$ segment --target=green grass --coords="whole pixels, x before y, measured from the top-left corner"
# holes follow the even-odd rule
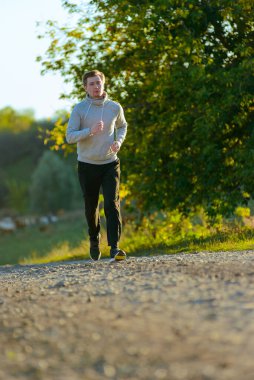
[[[124,247],[132,254],[138,255],[163,254],[174,254],[183,252],[186,253],[217,251],[231,251],[254,250],[254,230],[244,227],[239,228],[229,228],[224,231],[216,232],[211,233],[209,236],[196,238],[194,237],[189,238],[185,236],[186,237],[175,236],[170,238],[165,242],[161,242],[158,238],[154,239],[147,234],[143,233],[131,234],[127,237],[124,237]]]
[[[57,223],[49,225],[46,230],[41,231],[38,226],[28,227],[21,229],[10,235],[0,235],[0,264],[16,264],[22,262],[30,262],[34,261],[38,262],[48,255],[52,250],[60,249],[58,248],[68,245],[70,252],[77,247],[81,247],[85,236],[85,226],[83,221],[80,217],[69,221],[61,221]],[[80,251],[84,256],[85,252]]]
[[[57,261],[89,259],[89,247],[85,224],[82,217],[78,217],[67,221],[62,221],[51,225],[43,232],[37,227],[26,228],[8,236],[0,236],[0,264],[13,264],[44,263]],[[186,253],[212,251],[229,251],[254,250],[254,230],[246,227],[238,228],[229,228],[221,232],[215,232],[205,237],[193,238],[175,236],[161,243],[160,238],[153,238],[148,230],[136,231],[132,225],[127,225],[124,229],[124,233],[121,242],[121,246],[126,250],[129,255],[134,256],[165,254],[173,254],[182,252]],[[103,235],[101,248],[103,257],[109,256],[109,249],[107,245],[105,229],[103,229]]]

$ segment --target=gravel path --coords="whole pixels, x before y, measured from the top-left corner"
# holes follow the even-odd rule
[[[0,380],[89,380],[122,379],[135,380],[139,379],[196,380],[254,380],[254,255],[252,251],[245,252],[182,254],[141,258],[128,258],[127,262],[110,264],[106,259],[96,263],[84,261],[42,265],[0,267]]]

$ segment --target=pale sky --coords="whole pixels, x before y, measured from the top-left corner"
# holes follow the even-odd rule
[[[0,90],[0,109],[6,106],[10,106],[19,111],[29,108],[34,109],[36,119],[52,116],[57,110],[62,109],[70,110],[72,103],[70,100],[59,100],[60,93],[67,91],[67,85],[63,83],[63,79],[59,75],[53,74],[47,74],[42,77],[40,73],[41,67],[40,63],[36,62],[36,57],[45,51],[50,41],[40,40],[36,38],[38,30],[36,26],[36,21],[58,20],[61,25],[68,20],[68,12],[61,7],[61,0],[0,0]]]

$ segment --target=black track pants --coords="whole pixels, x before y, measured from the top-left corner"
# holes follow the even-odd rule
[[[82,191],[85,204],[85,213],[88,225],[88,231],[90,240],[97,240],[99,235],[100,229],[99,202],[99,198],[100,188],[102,187],[104,202],[104,210],[106,218],[107,228],[107,235],[108,245],[112,246],[116,245],[120,239],[122,227],[120,209],[119,189],[120,181],[120,160],[118,159],[110,164],[96,165],[78,161],[78,172],[79,180]]]

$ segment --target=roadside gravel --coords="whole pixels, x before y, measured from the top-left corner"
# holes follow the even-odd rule
[[[183,254],[135,258],[130,257],[125,262],[112,264],[107,260],[70,262],[41,265],[0,266],[0,380],[87,380],[122,379],[135,380],[139,379],[196,380],[254,380],[254,251],[240,252]]]

